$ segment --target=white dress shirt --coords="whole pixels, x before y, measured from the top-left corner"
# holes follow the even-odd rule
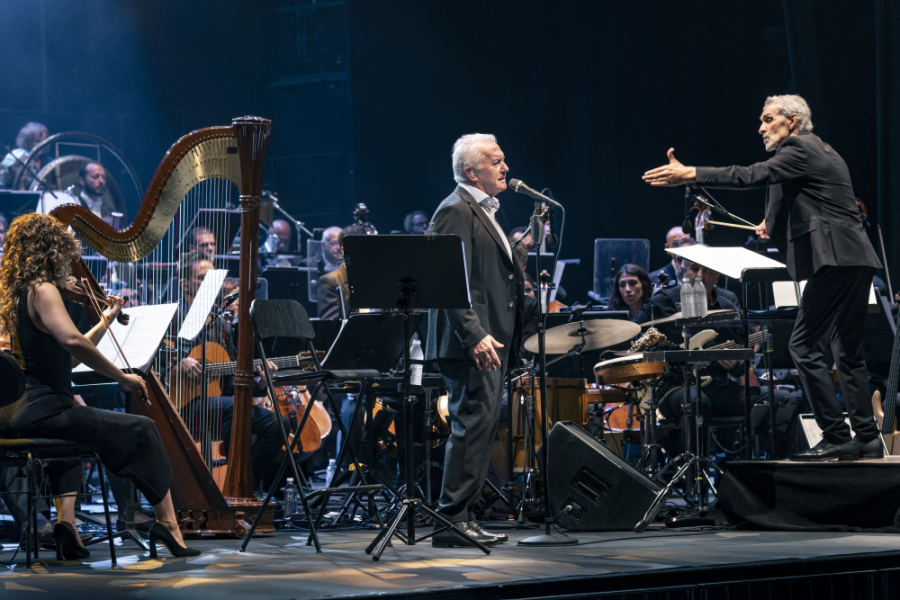
[[[487,214],[502,239],[509,257],[512,258],[512,251],[507,236],[503,231],[496,219],[495,214],[500,207],[499,200],[495,197],[490,196],[480,189],[464,183],[458,183],[464,189],[480,204]]]

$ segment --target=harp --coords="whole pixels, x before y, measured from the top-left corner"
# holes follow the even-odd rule
[[[134,303],[178,302],[180,298],[179,261],[190,233],[199,226],[214,235],[226,236],[237,229],[232,220],[240,222],[240,253],[230,255],[230,239],[217,247],[211,258],[219,268],[229,263],[239,271],[240,300],[237,323],[247,323],[237,331],[232,432],[224,478],[218,485],[213,472],[224,459],[216,455],[215,416],[205,412],[200,416],[179,412],[170,399],[173,385],[157,376],[177,359],[178,349],[159,357],[147,379],[151,403],[134,402],[133,411],[155,420],[173,470],[172,497],[184,535],[211,534],[242,537],[250,527],[246,521],[261,505],[254,500],[251,464],[251,407],[253,382],[253,333],[249,325],[249,307],[256,296],[259,225],[263,168],[271,122],[258,117],[235,118],[231,126],[200,129],[184,136],[170,148],[155,173],[132,224],[118,230],[82,206],[65,204],[51,213],[74,230],[85,246],[84,257],[72,259],[75,278],[85,277],[91,286],[102,292],[101,282],[114,293],[127,293]],[[271,512],[263,522],[266,531],[272,531]],[[227,209],[238,195],[239,209]]]

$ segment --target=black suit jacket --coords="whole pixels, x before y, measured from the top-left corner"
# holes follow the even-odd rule
[[[429,360],[440,358],[464,360],[472,360],[469,349],[489,334],[505,346],[497,351],[501,359],[509,352],[513,359],[518,355],[516,346],[521,336],[521,325],[524,306],[523,274],[507,252],[503,239],[487,214],[468,192],[459,185],[439,206],[432,219],[435,233],[457,235],[463,240],[472,309],[432,310],[429,320],[428,345],[425,358]]]
[[[342,263],[337,269],[318,278],[317,287],[317,316],[321,319],[337,319],[343,317],[341,310],[341,302],[340,298],[342,293],[345,302],[349,303],[350,294],[346,266]],[[340,287],[341,295],[338,291],[338,287]]]
[[[750,188],[768,186],[765,221],[769,235],[785,258],[788,271],[795,281],[808,279],[825,266],[866,266],[880,268],[881,264],[860,222],[848,168],[836,151],[814,134],[807,133],[785,138],[770,160],[747,167],[697,168],[697,183],[704,186],[730,188]]]

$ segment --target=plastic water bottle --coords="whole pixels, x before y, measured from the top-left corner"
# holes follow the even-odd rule
[[[326,471],[326,487],[331,487],[331,483],[334,477],[336,470],[336,459],[330,459]]]
[[[703,317],[708,315],[708,302],[706,289],[701,279],[698,277],[693,287],[693,291],[695,310],[695,317]]]
[[[284,494],[284,509],[285,519],[296,513],[297,499],[297,489],[294,483],[294,478],[287,478],[287,482]]]
[[[424,363],[424,355],[421,346],[421,341],[417,339],[412,341],[412,345],[410,349],[410,386],[421,386],[422,384],[423,369]]]
[[[690,283],[690,278],[685,277],[681,288],[680,295],[682,314],[683,318],[690,318],[696,316],[695,313],[696,307],[693,295],[693,287]]]

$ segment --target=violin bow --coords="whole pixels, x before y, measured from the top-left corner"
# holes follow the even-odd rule
[[[111,327],[111,323],[103,313],[93,291],[88,284],[86,278],[82,277],[81,280],[86,289],[95,309],[106,327],[108,335],[110,336],[117,354],[129,370],[134,374],[134,370],[128,361]],[[150,405],[150,400],[142,394],[141,399]]]

